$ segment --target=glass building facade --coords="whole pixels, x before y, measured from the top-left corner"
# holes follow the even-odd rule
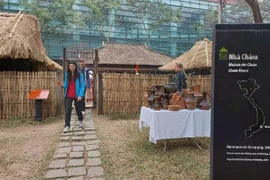
[[[182,54],[193,46],[195,42],[204,38],[212,39],[212,32],[211,28],[204,28],[206,13],[218,9],[218,3],[213,0],[162,0],[172,8],[176,9],[182,7],[181,11],[181,15],[183,19],[181,23],[169,23],[161,26],[159,30],[155,31],[150,38],[150,44],[152,49],[162,53],[173,57],[177,57]],[[91,47],[100,47],[105,40],[103,35],[99,31],[94,28],[80,27],[68,27],[65,31],[64,36],[60,37],[55,36],[51,36],[44,41],[44,45],[50,58],[57,61],[61,59],[63,55],[63,47],[68,47],[80,42],[88,44]],[[127,5],[123,2],[121,5],[120,12],[115,15],[112,11],[110,20],[112,25],[110,36],[110,42],[140,44],[146,44],[146,34],[142,24],[138,24],[135,26],[130,26],[129,20],[139,21],[136,15],[132,11],[128,10]],[[15,13],[23,9],[20,5],[20,0],[5,0],[5,4],[3,8],[3,11]],[[77,0],[73,8],[81,13],[86,13],[87,9]],[[47,1],[39,1],[46,6]],[[113,23],[115,18],[118,18],[118,23]]]

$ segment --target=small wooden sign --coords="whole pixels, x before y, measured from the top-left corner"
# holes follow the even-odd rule
[[[31,91],[28,98],[31,99],[47,99],[49,94],[49,90],[31,90]]]

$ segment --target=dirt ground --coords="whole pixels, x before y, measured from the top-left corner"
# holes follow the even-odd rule
[[[15,128],[7,129],[1,129],[0,134],[0,179],[7,180],[20,180],[39,179],[40,174],[45,165],[46,157],[51,150],[55,147],[56,143],[59,139],[62,129],[63,125],[63,121],[59,121],[45,124],[31,126],[27,126]]]

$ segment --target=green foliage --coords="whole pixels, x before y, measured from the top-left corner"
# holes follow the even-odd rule
[[[159,30],[162,25],[164,25],[168,24],[172,22],[179,23],[182,21],[181,14],[181,7],[177,9],[173,9],[167,4],[162,2],[162,0],[157,0],[153,1],[147,0],[127,0],[127,4],[129,5],[129,10],[133,12],[135,14],[136,18],[140,19],[140,21],[134,22],[138,25],[142,25],[144,30],[145,30],[147,41],[148,46],[150,47],[150,39],[154,31]]]
[[[77,25],[83,26],[83,20],[79,14],[72,8],[75,3],[75,0],[56,0],[52,2],[48,2],[35,0],[31,1],[26,0],[22,0],[21,3],[27,13],[32,14],[38,17],[40,22],[40,30],[43,34],[42,39],[43,41],[53,35],[57,35],[58,37],[64,34],[69,28],[67,28],[68,26]]]
[[[87,7],[89,12],[85,15],[86,23],[88,26],[98,30],[105,38],[108,42],[111,35],[112,29],[117,20],[115,16],[119,13],[120,5],[120,0],[83,0],[83,4]]]
[[[5,0],[0,0],[0,8],[2,8],[5,4]]]

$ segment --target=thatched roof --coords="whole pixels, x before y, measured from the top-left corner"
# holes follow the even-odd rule
[[[24,14],[20,12],[18,14],[0,13],[0,59],[28,59],[34,62],[38,62],[43,65],[52,70],[62,70],[63,68],[59,65],[47,57],[46,52],[41,40],[41,35],[39,29],[39,21],[37,17],[32,15]]]
[[[178,62],[182,63],[184,67],[184,69],[188,70],[195,69],[211,68],[212,64],[212,42],[209,40],[205,38],[204,40],[196,42],[194,46],[188,51],[183,54],[174,60],[166,64],[161,67],[159,67],[159,70],[164,71],[172,71],[173,69],[174,64]]]
[[[131,44],[121,44],[111,43],[107,43],[102,46],[102,47],[98,48],[99,52],[98,51],[99,57],[99,64],[106,64],[137,65],[135,64],[142,65],[151,65],[158,66],[163,65],[173,60],[174,59],[166,55],[164,55],[146,47],[145,45]]]

